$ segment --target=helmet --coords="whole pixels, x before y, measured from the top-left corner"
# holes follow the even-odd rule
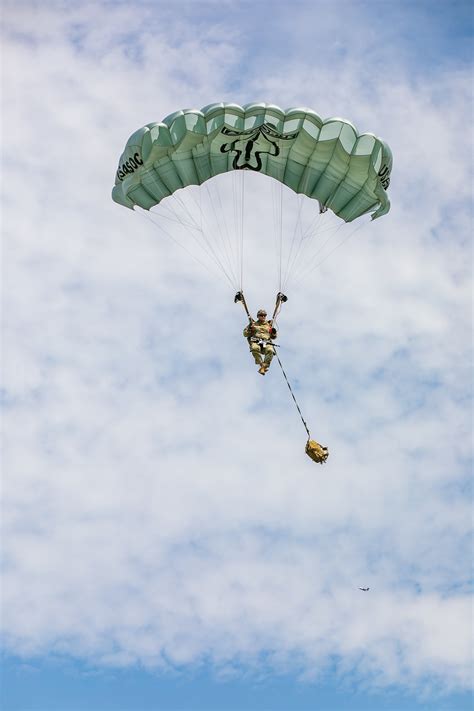
[[[259,309],[257,313],[257,316],[263,315],[266,316],[267,314],[267,312],[263,309]]]

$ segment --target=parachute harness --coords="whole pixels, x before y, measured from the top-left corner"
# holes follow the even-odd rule
[[[304,418],[278,354],[276,350],[277,345],[269,340],[282,372],[308,437],[305,449],[306,454],[314,461],[321,464],[325,463],[328,458],[329,454],[328,448],[311,439],[310,431]],[[272,324],[281,309],[281,305],[287,301],[287,297],[282,292],[278,292],[274,312],[271,320]],[[243,292],[239,291],[235,296],[234,303],[241,302],[251,323],[253,320],[250,314]]]

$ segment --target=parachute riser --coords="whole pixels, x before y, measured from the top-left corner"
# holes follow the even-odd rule
[[[289,299],[286,295],[279,291],[277,295],[274,311],[270,323],[273,323],[281,308],[282,303],[284,303]],[[250,322],[253,322],[254,320],[251,315],[246,302],[243,292],[239,290],[236,294],[234,298],[234,303],[241,302],[245,310],[247,315]]]
[[[249,320],[249,322],[253,322],[253,320],[250,314],[244,295],[242,291],[238,291],[240,292],[237,292],[234,298],[234,303],[236,303],[241,302],[245,310]]]
[[[281,304],[286,302],[289,298],[284,294],[282,292],[278,292],[276,299],[276,302],[274,310],[271,321],[273,323],[281,308]]]

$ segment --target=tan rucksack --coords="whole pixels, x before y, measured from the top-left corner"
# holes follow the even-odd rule
[[[314,461],[321,464],[325,463],[329,455],[329,452],[327,447],[321,445],[314,440],[308,439],[305,449],[306,454]]]

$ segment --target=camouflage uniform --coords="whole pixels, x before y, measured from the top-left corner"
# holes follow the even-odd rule
[[[267,341],[276,339],[277,333],[271,322],[266,320],[262,323],[254,321],[245,328],[243,332],[244,337],[248,339],[251,353],[253,355],[256,365],[260,366],[265,372],[269,369],[274,353],[273,345],[265,343]],[[259,342],[251,340],[254,338],[264,342],[262,346]]]

